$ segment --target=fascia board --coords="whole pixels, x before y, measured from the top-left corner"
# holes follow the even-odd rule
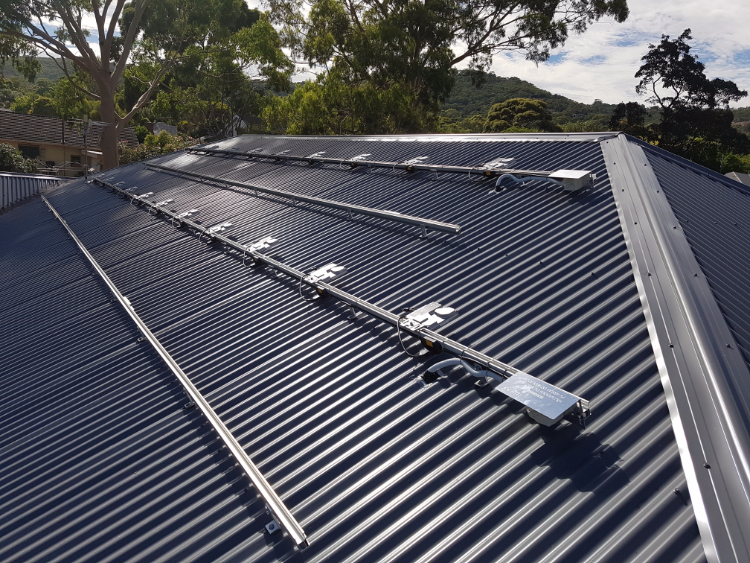
[[[748,418],[729,381],[750,381],[750,374],[702,271],[642,148],[621,134],[615,139],[604,140],[601,145],[633,271],[663,387],[705,554],[709,562],[750,562],[750,437],[745,422]]]

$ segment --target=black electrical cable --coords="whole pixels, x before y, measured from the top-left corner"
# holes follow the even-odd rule
[[[399,341],[404,352],[412,358],[416,358],[419,354],[418,352],[414,354],[410,353],[406,348],[405,344],[403,342],[401,335],[400,324],[402,319],[406,317],[408,313],[414,310],[410,308],[402,309],[402,314],[398,317],[397,322],[397,333]]]
[[[300,297],[304,300],[308,302],[316,301],[319,298],[316,296],[310,299],[304,297],[303,293],[302,292],[302,279],[300,276],[299,283],[299,291]]]

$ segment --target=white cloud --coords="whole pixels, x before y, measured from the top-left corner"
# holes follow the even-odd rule
[[[693,50],[706,65],[706,75],[735,81],[741,89],[750,90],[750,34],[746,31],[750,25],[750,3],[746,0],[724,0],[710,5],[700,0],[661,0],[658,4],[651,0],[629,0],[631,15],[625,23],[596,23],[584,34],[571,37],[564,47],[555,52],[554,61],[536,66],[517,53],[495,56],[492,71],[501,76],[516,76],[554,93],[564,95],[581,102],[591,103],[596,97],[613,104],[622,101],[644,100],[633,91],[637,81],[634,76],[650,43],[657,43],[663,33],[675,38],[687,28],[691,28],[693,37]],[[747,97],[736,105],[750,105]]]

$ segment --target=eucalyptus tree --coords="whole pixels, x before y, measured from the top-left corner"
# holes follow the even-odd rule
[[[111,126],[104,128],[101,140],[105,168],[117,166],[117,136],[155,93],[164,78],[191,49],[233,51],[233,56],[245,65],[256,65],[263,68],[285,59],[275,50],[269,62],[264,44],[274,44],[275,30],[264,18],[254,23],[260,27],[251,33],[244,30],[243,22],[250,22],[249,10],[243,0],[97,0],[0,0],[0,62],[9,61],[31,78],[35,71],[34,58],[41,54],[57,59],[71,85],[91,98],[100,101],[100,118]],[[145,85],[139,96],[125,107],[118,107],[117,93],[128,65],[145,63],[149,70],[138,75]],[[80,72],[90,80],[82,81],[77,76]]]
[[[326,71],[335,70],[353,85],[366,84],[382,89],[398,84],[406,85],[414,92],[413,106],[447,97],[453,85],[454,69],[459,65],[469,66],[478,82],[497,54],[510,51],[525,53],[526,58],[537,63],[548,60],[552,50],[564,44],[571,33],[583,33],[594,22],[606,17],[622,23],[628,16],[627,0],[265,0],[285,43],[295,57],[314,66],[322,66]]]

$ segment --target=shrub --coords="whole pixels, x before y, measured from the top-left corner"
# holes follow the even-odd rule
[[[195,145],[196,141],[192,137],[182,136],[181,135],[173,136],[165,131],[162,131],[156,136],[150,133],[144,138],[144,143],[134,148],[129,147],[124,143],[118,144],[118,155],[120,164],[126,164],[151,158],[183,149]]]
[[[0,143],[0,170],[3,171],[21,173],[36,173],[38,170],[39,162],[34,159],[27,159],[11,145]]]

